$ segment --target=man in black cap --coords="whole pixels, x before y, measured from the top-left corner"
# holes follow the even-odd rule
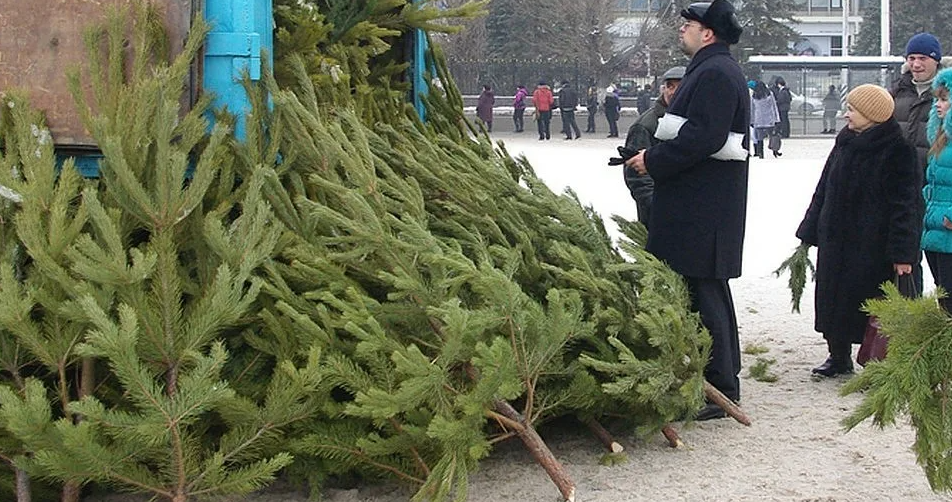
[[[627,150],[622,155],[630,155],[656,144],[660,141],[654,136],[657,130],[659,121],[665,114],[683,77],[686,70],[685,66],[675,66],[666,71],[662,77],[661,92],[651,108],[646,109],[628,129],[624,148]],[[623,169],[624,180],[636,204],[638,220],[648,228],[650,217],[651,201],[653,196],[654,184],[650,175],[638,175],[634,169],[626,165]]]
[[[685,277],[691,296],[692,308],[699,313],[712,338],[711,358],[705,369],[705,378],[730,399],[739,401],[740,352],[736,318],[728,280],[740,276],[747,204],[749,99],[745,78],[740,67],[730,54],[729,45],[738,43],[742,32],[733,7],[727,0],[693,3],[681,12],[684,22],[679,31],[679,45],[685,54],[692,57],[679,88],[665,115],[660,121],[655,136],[662,141],[630,158],[626,163],[642,175],[650,174],[655,182],[647,249]],[[709,403],[697,415],[698,420],[725,417],[724,411]]]

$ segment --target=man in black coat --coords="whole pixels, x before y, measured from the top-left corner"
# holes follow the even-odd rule
[[[780,120],[778,128],[781,138],[790,138],[790,128],[789,113],[791,109],[792,99],[792,95],[783,78],[778,76],[774,81],[771,91],[774,96],[777,107]]]
[[[568,80],[561,81],[561,88],[558,92],[558,97],[560,112],[562,123],[562,132],[566,135],[565,139],[569,140],[573,139],[572,134],[574,131],[574,139],[579,139],[581,135],[575,119],[575,112],[578,105],[578,95],[574,88]]]
[[[712,338],[711,358],[704,371],[707,380],[733,401],[740,401],[740,352],[736,318],[728,280],[740,276],[747,204],[749,99],[746,80],[740,67],[730,54],[729,45],[738,43],[742,31],[732,5],[726,0],[693,3],[680,13],[685,20],[679,31],[679,43],[684,53],[692,57],[680,86],[665,116],[660,120],[656,136],[662,142],[637,154],[625,163],[641,174],[651,174],[655,184],[647,249],[685,277],[692,297],[692,308],[698,311]],[[697,415],[698,420],[724,417],[724,411],[709,403]]]

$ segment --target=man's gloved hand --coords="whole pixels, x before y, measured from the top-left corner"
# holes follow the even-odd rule
[[[623,146],[618,146],[617,150],[620,156],[621,157],[610,157],[608,164],[611,166],[624,164],[624,162],[637,154],[637,151],[634,151]]]

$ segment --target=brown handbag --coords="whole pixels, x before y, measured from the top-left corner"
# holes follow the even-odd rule
[[[881,333],[881,328],[878,319],[874,316],[869,316],[867,322],[864,337],[857,354],[856,360],[859,365],[864,366],[870,361],[879,361],[886,358],[888,346],[888,338]],[[916,285],[911,273],[910,274],[898,275],[894,280],[901,294],[909,298],[913,298],[918,296]]]

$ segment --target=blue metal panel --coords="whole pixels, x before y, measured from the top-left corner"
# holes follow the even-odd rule
[[[419,116],[422,121],[426,121],[426,110],[422,99],[428,92],[428,87],[425,80],[427,41],[425,31],[416,28],[414,36],[413,67],[413,102]]]
[[[214,96],[213,106],[225,109],[238,116],[235,133],[240,140],[245,136],[244,116],[250,111],[250,102],[242,86],[241,80],[245,71],[249,73],[252,80],[259,80],[261,76],[261,50],[265,50],[270,61],[273,50],[273,31],[272,0],[205,0],[205,18],[210,24],[212,30],[207,39],[203,74],[203,92],[211,92]]]
[[[425,80],[426,66],[426,55],[428,48],[426,34],[424,30],[416,29],[413,35],[412,63],[409,70],[411,75],[412,83],[413,103],[421,120],[426,121],[426,110],[422,99],[428,92],[428,86]],[[423,3],[422,0],[414,0],[413,3]]]

